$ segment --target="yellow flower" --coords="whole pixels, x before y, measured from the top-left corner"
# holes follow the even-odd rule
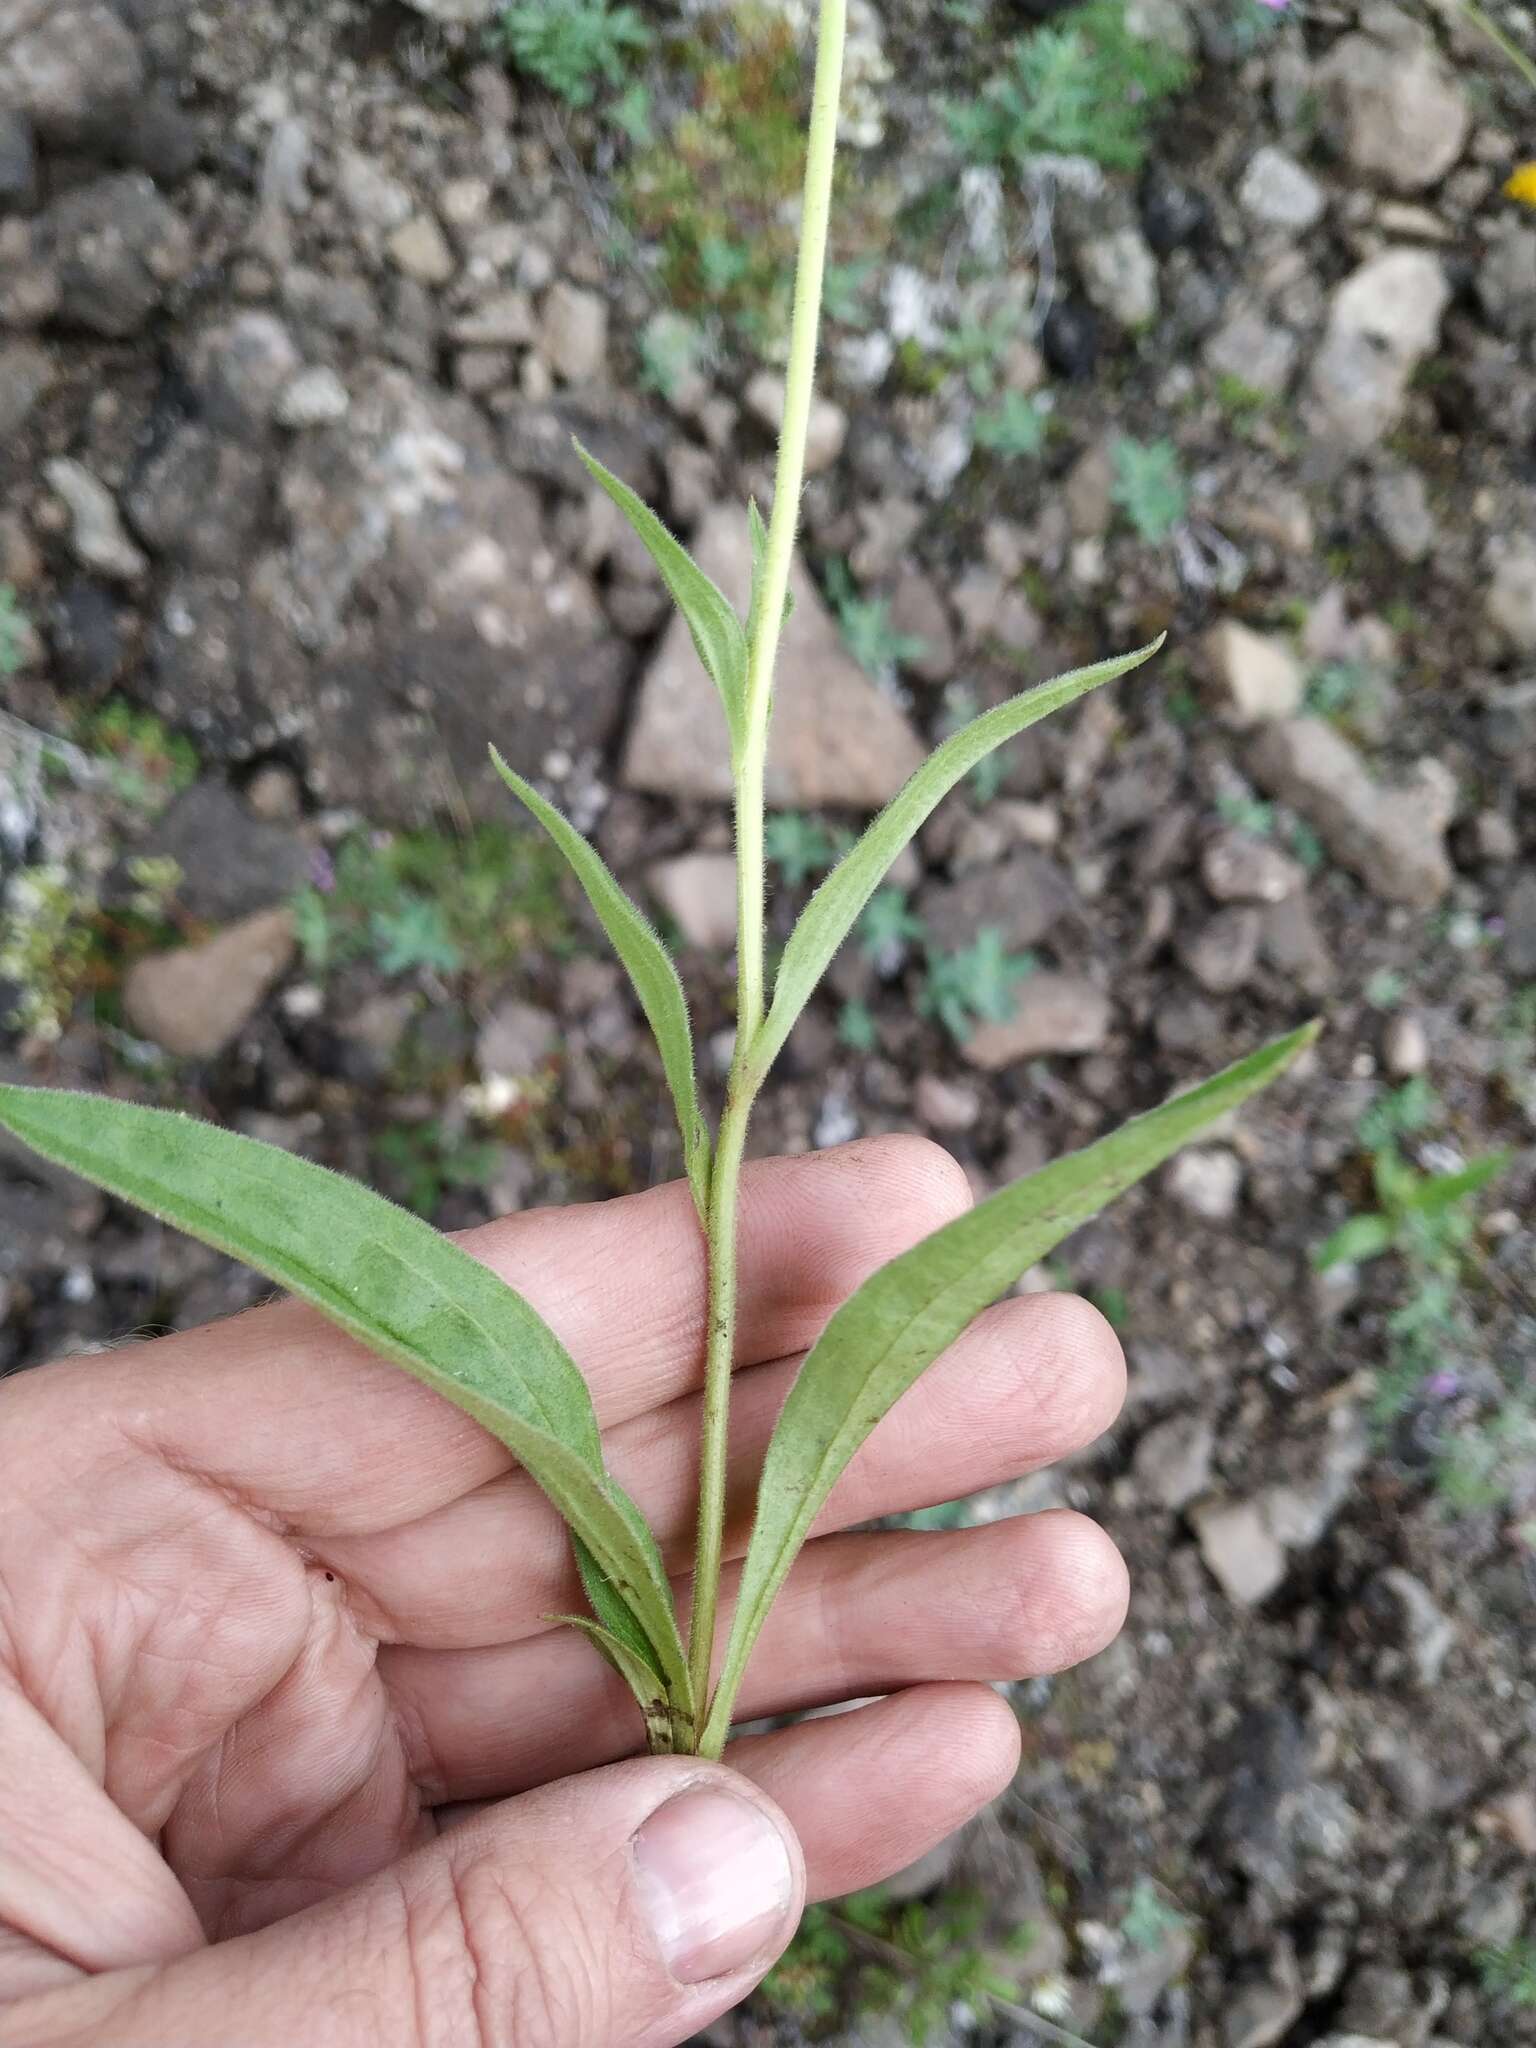
[[[1536,210],[1536,160],[1519,164],[1503,188],[1505,196]]]

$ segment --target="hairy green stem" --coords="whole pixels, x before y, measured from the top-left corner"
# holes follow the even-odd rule
[[[738,1184],[750,1114],[762,1077],[753,1052],[765,1015],[765,774],[774,672],[796,540],[820,326],[846,27],[847,0],[821,0],[796,284],[775,487],[755,630],[748,654],[742,741],[735,762],[738,893],[738,988],[735,1054],[712,1173],[708,1225],[709,1283],[705,1397],[702,1424],[699,1512],[688,1661],[701,1729],[706,1724],[723,1544],[729,1400],[735,1346]]]

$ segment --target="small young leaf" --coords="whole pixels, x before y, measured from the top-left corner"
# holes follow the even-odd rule
[[[1508,1168],[1516,1155],[1511,1149],[1505,1149],[1484,1156],[1457,1170],[1433,1176],[1423,1181],[1403,1205],[1410,1213],[1430,1217],[1441,1215],[1482,1190]]]
[[[834,1314],[799,1370],[773,1434],[760,1479],[757,1510],[721,1677],[700,1751],[718,1757],[728,1733],[731,1709],[757,1634],[803,1542],[839,1476],[880,1419],[983,1309],[1061,1241],[1199,1132],[1273,1080],[1317,1035],[1316,1024],[1295,1031],[1100,1141],[1003,1190],[878,1271]]]
[[[1359,1214],[1350,1218],[1313,1253],[1313,1265],[1320,1273],[1339,1265],[1364,1263],[1390,1250],[1395,1242],[1396,1228],[1392,1219],[1375,1212]]]
[[[623,1640],[588,1617],[566,1614],[552,1614],[545,1617],[550,1623],[574,1628],[589,1638],[610,1665],[628,1684],[640,1708],[646,1724],[649,1750],[653,1754],[671,1753],[674,1747],[673,1719],[664,1692],[647,1664],[635,1656]]]
[[[639,1541],[632,1520],[638,1512],[611,1487],[602,1466],[599,1428],[586,1384],[558,1337],[526,1301],[484,1265],[430,1227],[362,1185],[287,1151],[173,1112],[57,1090],[2,1086],[0,1124],[44,1156],[262,1273],[304,1300],[379,1355],[401,1366],[469,1414],[506,1445],[550,1499],[633,1617],[676,1701],[689,1699],[687,1671],[666,1576],[653,1541]]]
[[[493,765],[510,790],[544,828],[568,860],[607,935],[629,973],[660,1052],[682,1136],[687,1174],[701,1218],[707,1214],[711,1137],[698,1101],[691,1028],[685,996],[675,965],[649,921],[619,885],[599,855],[562,814],[510,768],[493,745],[490,752]]]
[[[743,733],[747,653],[747,640],[741,623],[726,597],[632,489],[611,473],[577,441],[576,452],[594,479],[620,509],[646,547],[686,621],[702,664],[715,683],[725,711],[734,755],[739,749]]]
[[[748,519],[753,558],[753,567],[747,629],[748,646],[753,643],[759,628],[759,616],[761,608],[761,587],[765,569],[768,540],[767,530],[759,512],[755,499],[748,499]],[[794,592],[787,590],[782,623],[787,625],[794,608]]]
[[[812,896],[789,938],[775,981],[771,1005],[752,1049],[752,1065],[758,1078],[765,1076],[833,957],[857,921],[891,865],[946,794],[1002,743],[1079,697],[1137,667],[1158,651],[1165,636],[1134,652],[1063,675],[982,714],[942,744],[912,776]]]

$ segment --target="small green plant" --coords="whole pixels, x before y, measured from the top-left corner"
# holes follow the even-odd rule
[[[590,106],[601,88],[620,85],[627,62],[648,53],[654,36],[637,7],[610,4],[610,0],[521,0],[504,8],[491,34],[520,70],[575,108]]]
[[[30,637],[30,623],[13,585],[0,582],[0,680],[6,680],[20,672]]]
[[[946,110],[951,133],[964,154],[978,161],[1023,166],[1039,156],[1084,156],[1111,170],[1137,170],[1144,160],[1157,116],[1164,102],[1186,88],[1194,75],[1188,58],[1163,43],[1140,36],[1127,22],[1125,0],[1087,0],[1014,42],[1006,69],[987,82],[975,100]]]
[[[374,1141],[374,1157],[382,1177],[408,1209],[428,1220],[436,1215],[449,1190],[484,1187],[496,1171],[499,1154],[495,1143],[474,1140],[446,1128],[440,1121],[389,1125]]]
[[[1477,1950],[1474,1958],[1484,1990],[1492,1997],[1505,2004],[1523,2009],[1536,2008],[1536,1938],[1522,1936],[1504,1944],[1486,1945]]]
[[[894,2015],[914,2048],[921,2048],[944,2032],[957,2005],[981,2015],[995,1999],[1007,2004],[1018,1983],[999,1968],[999,1958],[1014,1954],[1024,1960],[1035,1937],[1026,1924],[999,1943],[985,1940],[988,1916],[985,1899],[970,1891],[954,1891],[930,1900],[896,1904],[876,1890],[843,1900],[835,1907],[810,1907],[790,1947],[757,1993],[766,2006],[802,2023],[814,2023],[850,2010],[860,2017]]]
[[[1006,309],[988,319],[972,318],[941,338],[938,350],[940,358],[950,369],[963,375],[974,397],[987,400],[995,392],[1001,358],[1018,331],[1018,317]]]
[[[1387,1319],[1388,1365],[1378,1385],[1375,1415],[1384,1428],[1395,1424],[1403,1413],[1426,1406],[1431,1416],[1460,1402],[1466,1390],[1466,1363],[1478,1346],[1465,1298],[1475,1226],[1474,1200],[1509,1166],[1512,1153],[1495,1152],[1452,1170],[1425,1172],[1406,1156],[1406,1142],[1419,1136],[1440,1116],[1440,1105],[1424,1077],[1416,1077],[1373,1103],[1358,1128],[1379,1207],[1352,1216],[1317,1249],[1313,1260],[1319,1270],[1396,1255],[1404,1274],[1399,1303]],[[1446,1506],[1459,1514],[1494,1507],[1511,1496],[1536,1454],[1536,1405],[1524,1388],[1511,1388],[1491,1409],[1459,1414],[1453,1426],[1439,1431],[1435,1463],[1437,1488]]]
[[[698,324],[673,311],[663,310],[652,316],[641,332],[638,343],[643,384],[671,400],[698,375],[708,353],[706,339]]]
[[[1120,1923],[1120,1933],[1132,1947],[1145,1953],[1155,1952],[1189,1925],[1188,1916],[1169,1901],[1154,1880],[1143,1874],[1136,1880],[1125,1912]]]
[[[906,893],[893,885],[875,891],[857,926],[859,942],[864,952],[877,962],[900,956],[908,944],[921,940],[927,931],[923,919],[910,908]]]
[[[764,846],[766,858],[787,885],[794,888],[801,887],[814,876],[825,873],[835,865],[845,845],[840,836],[819,819],[802,813],[785,812],[772,815],[764,826]]]
[[[1005,740],[1148,659],[1154,646],[1051,680],[986,712],[939,746],[824,878],[797,919],[769,978],[766,905],[765,784],[771,704],[802,495],[831,199],[846,0],[822,0],[785,402],[771,523],[746,508],[754,570],[745,620],[634,493],[582,450],[586,470],[629,519],[679,606],[719,698],[732,762],[739,906],[734,1054],[717,1123],[701,1101],[688,1005],[675,964],[656,933],[576,827],[493,751],[495,769],[569,864],[626,969],[658,1045],[708,1260],[698,1498],[686,1641],[662,1553],[642,1514],[606,1469],[599,1425],[586,1382],[558,1336],[524,1298],[468,1252],[361,1184],[230,1130],[116,1099],[0,1085],[0,1123],[35,1150],[249,1265],[463,1409],[500,1440],[569,1526],[589,1612],[569,1617],[631,1687],[651,1749],[719,1757],[763,1622],[834,1486],[876,1423],[984,1308],[1105,1205],[1278,1075],[1316,1035],[1307,1026],[981,1203],[875,1273],[832,1315],[800,1366],[769,1441],[728,1633],[716,1643],[726,1511],[729,1407],[737,1338],[737,1223],[741,1173],[754,1106],[799,1017],[892,866],[944,797]],[[994,938],[989,964],[956,983],[955,1004],[985,1010],[1022,970]],[[474,871],[460,850],[460,878],[442,901],[448,919]],[[368,905],[357,904],[367,946]]]
[[[974,426],[977,445],[1002,459],[1033,458],[1043,453],[1050,425],[1050,413],[1036,401],[1017,391],[1008,391],[989,409],[977,415]]]
[[[1037,970],[1038,960],[1032,952],[1009,954],[997,928],[985,927],[970,945],[950,952],[928,952],[926,978],[918,999],[919,1012],[937,1021],[957,1043],[965,1043],[980,1022],[1003,1022],[1014,1014],[1016,985]]]
[[[881,597],[865,598],[860,594],[845,563],[835,557],[829,562],[826,573],[827,592],[851,655],[875,679],[890,679],[906,663],[920,659],[926,651],[925,643],[917,637],[900,632],[891,621],[889,601]]]
[[[1166,439],[1144,444],[1127,437],[1118,437],[1112,449],[1114,475],[1111,496],[1141,540],[1150,544],[1160,544],[1184,518],[1188,509],[1188,489],[1175,447]]]
[[[511,965],[531,943],[562,953],[572,946],[573,926],[564,891],[564,871],[558,856],[543,839],[483,824],[460,836],[429,829],[396,834],[360,832],[348,839],[333,858],[318,858],[312,880],[293,901],[297,935],[308,972],[319,976],[365,958],[391,976],[423,971],[451,975],[470,968],[488,974]]]
[[[1362,695],[1374,687],[1373,674],[1367,666],[1356,661],[1340,660],[1319,665],[1307,682],[1304,701],[1305,709],[1313,716],[1331,719],[1347,717]]]
[[[878,1025],[867,1004],[857,999],[848,999],[841,1008],[838,1021],[838,1041],[848,1049],[863,1056],[878,1051],[880,1044]]]
[[[197,778],[199,764],[195,749],[184,736],[171,732],[158,717],[116,696],[89,713],[76,725],[74,740],[105,774],[109,788],[121,803],[152,816]]]

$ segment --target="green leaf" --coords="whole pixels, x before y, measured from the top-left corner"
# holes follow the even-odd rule
[[[379,1355],[399,1365],[469,1414],[509,1448],[587,1548],[598,1570],[631,1612],[676,1700],[688,1699],[688,1677],[668,1584],[654,1545],[637,1540],[633,1507],[616,1494],[603,1470],[599,1429],[587,1386],[560,1340],[531,1306],[480,1262],[424,1223],[360,1184],[291,1153],[173,1112],[63,1091],[5,1086],[0,1087],[0,1123],[42,1155],[262,1273],[310,1304]]]
[[[765,1076],[831,961],[871,899],[891,865],[947,793],[1003,742],[1083,695],[1139,666],[1159,650],[1165,636],[1136,651],[1063,675],[982,714],[943,743],[911,777],[812,896],[788,941],[775,981],[771,1006],[751,1051],[756,1077]]]
[[[1092,1145],[1003,1190],[875,1273],[833,1316],[798,1372],[772,1437],[761,1476],[756,1515],[721,1677],[700,1751],[718,1757],[728,1732],[732,1705],[762,1623],[818,1513],[854,1454],[894,1403],[988,1305],[1061,1241],[1212,1122],[1231,1111],[1276,1077],[1318,1034],[1316,1023],[1292,1033]]]
[[[1472,1161],[1464,1168],[1427,1178],[1403,1204],[1409,1212],[1422,1216],[1439,1216],[1480,1192],[1509,1167],[1516,1155],[1512,1149],[1504,1149]]]
[[[702,664],[715,683],[725,711],[734,755],[739,750],[744,732],[747,642],[743,627],[729,601],[632,489],[611,473],[576,440],[576,451],[591,475],[623,513],[647,549],[687,623]]]
[[[682,1136],[687,1174],[701,1218],[707,1214],[711,1147],[710,1134],[698,1100],[691,1029],[685,996],[675,964],[649,921],[620,886],[597,852],[555,807],[510,768],[493,745],[490,750],[492,762],[509,789],[544,828],[568,860],[598,918],[630,976],[659,1049]]]
[[[568,1614],[551,1614],[544,1618],[552,1624],[573,1627],[591,1640],[609,1664],[629,1685],[645,1720],[651,1754],[670,1754],[674,1748],[674,1724],[668,1702],[655,1674],[643,1660],[635,1656],[626,1643],[608,1629],[586,1617]]]
[[[1313,1253],[1313,1264],[1317,1271],[1326,1271],[1338,1265],[1363,1263],[1390,1250],[1396,1241],[1396,1227],[1391,1219],[1379,1213],[1363,1213],[1350,1218]]]

